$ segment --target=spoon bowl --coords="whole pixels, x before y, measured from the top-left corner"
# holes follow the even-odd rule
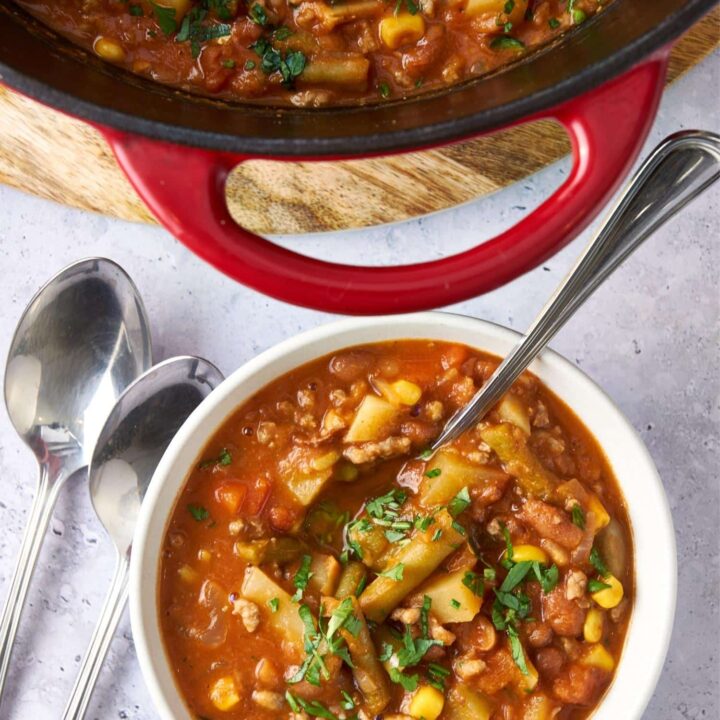
[[[75,263],[61,271],[40,289],[29,303],[16,329],[9,352],[5,378],[5,399],[11,421],[18,433],[42,463],[60,459],[65,474],[70,474],[88,464],[98,431],[117,398],[130,383],[151,364],[151,345],[149,325],[138,290],[121,267],[106,258],[92,258]]]
[[[89,484],[92,503],[99,518],[113,542],[117,552],[116,570],[104,607],[63,716],[65,720],[78,720],[84,716],[102,663],[127,601],[128,575],[132,538],[143,497],[157,465],[177,431],[195,409],[224,378],[219,370],[206,360],[189,355],[169,359],[151,368],[128,387],[116,403],[98,437],[89,470]]]
[[[5,374],[4,394],[10,420],[20,436],[36,456],[40,469],[38,488],[22,543],[18,562],[0,622],[0,700],[4,688],[13,644],[32,574],[56,499],[65,480],[87,465],[100,428],[117,398],[132,381],[151,365],[151,343],[149,326],[142,301],[136,287],[121,267],[106,258],[91,258],[74,263],[58,273],[37,292],[23,313],[11,343]]]

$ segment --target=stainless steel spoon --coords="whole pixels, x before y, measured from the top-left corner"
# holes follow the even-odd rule
[[[18,433],[36,456],[40,469],[38,487],[0,623],[0,700],[5,685],[12,648],[32,574],[54,505],[63,484],[73,474],[86,466],[98,433],[108,413],[123,390],[151,364],[150,330],[142,302],[135,286],[125,272],[113,262],[102,258],[92,258],[74,263],[60,272],[38,291],[25,310],[13,337],[6,367],[4,393],[10,419]]]
[[[223,379],[221,372],[207,361],[196,357],[183,356],[167,360],[151,368],[126,389],[111,412],[98,438],[89,469],[89,483],[92,502],[98,516],[115,545],[117,556],[115,571],[108,595],[64,713],[63,720],[79,720],[84,717],[101,666],[127,601],[129,564],[133,534],[142,499],[157,465],[174,435],[196,407]]]
[[[468,404],[452,417],[432,446],[432,451],[451,441],[482,418],[509,389],[511,385],[597,287],[636,249],[663,224],[720,177],[720,136],[705,131],[684,131],[670,136],[657,146],[633,178],[602,226],[572,269],[553,294],[522,339],[507,356],[488,381],[475,395]]]

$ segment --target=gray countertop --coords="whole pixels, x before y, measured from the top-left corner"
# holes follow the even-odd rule
[[[663,477],[673,512],[679,551],[679,594],[675,628],[665,669],[646,715],[647,720],[695,720],[720,717],[720,623],[718,615],[720,588],[720,451],[720,288],[720,186],[716,186],[647,243],[604,285],[553,342],[553,347],[577,364],[608,392],[645,439]],[[36,288],[64,265],[87,255],[106,255],[125,266],[143,293],[154,331],[156,360],[182,353],[202,354],[228,373],[260,351],[293,334],[327,321],[331,316],[287,306],[240,287],[196,259],[163,230],[71,210],[0,186],[0,354],[4,360],[16,321]],[[7,694],[0,717],[14,719],[59,717],[88,641],[112,573],[113,553],[91,508],[84,483],[76,481],[62,492],[34,579],[15,650]],[[331,235],[277,238],[284,244],[312,254],[360,263],[394,263],[439,256],[463,249],[509,225],[558,186],[569,166],[561,163],[497,195],[441,214],[397,225]],[[35,488],[34,460],[15,434],[2,407],[0,423],[0,601],[4,601]],[[523,330],[589,238],[588,232],[544,265],[503,288],[451,309]],[[699,127],[720,132],[720,53],[716,53],[666,92],[645,150],[676,129]],[[127,617],[113,644],[91,705],[90,718],[156,718],[139,673]]]

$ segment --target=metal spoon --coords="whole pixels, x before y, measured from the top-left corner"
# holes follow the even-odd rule
[[[92,503],[99,518],[114,543],[117,554],[116,567],[108,595],[64,713],[63,720],[79,720],[84,717],[103,661],[127,601],[128,593],[128,575],[133,534],[142,499],[157,465],[174,435],[196,407],[224,378],[216,367],[201,358],[184,356],[166,360],[147,371],[128,387],[111,412],[98,438],[89,469],[89,481]]]
[[[11,421],[18,433],[36,456],[40,469],[38,487],[0,623],[0,699],[5,684],[12,648],[32,574],[55,502],[66,479],[88,464],[89,455],[108,412],[124,389],[151,364],[150,331],[144,308],[137,289],[123,269],[111,261],[101,258],[92,258],[69,265],[41,288],[28,305],[19,323],[12,341],[5,374],[5,399]]]
[[[432,446],[432,451],[451,441],[482,418],[509,389],[512,384],[581,305],[616,268],[656,230],[720,177],[720,136],[706,131],[684,131],[670,136],[657,146],[640,168],[602,226],[572,269],[553,294],[522,339],[507,356],[488,381],[475,395],[468,404],[452,417]]]

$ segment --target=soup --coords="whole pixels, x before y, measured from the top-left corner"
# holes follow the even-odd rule
[[[497,367],[498,359],[458,344],[407,340],[355,347],[314,361],[275,380],[240,407],[215,434],[187,480],[167,527],[160,566],[159,615],[166,651],[180,692],[194,718],[241,720],[344,720],[567,720],[587,717],[602,699],[619,660],[631,611],[633,588],[631,533],[623,498],[601,449],[576,416],[532,374],[526,372],[482,422],[433,454],[428,447],[452,413],[466,404]]]
[[[20,0],[19,4],[50,27],[109,62],[159,82],[196,92],[230,99],[312,107],[395,99],[449,85],[492,71],[582,23],[604,7],[601,0],[357,0],[337,1],[305,0],[157,0]]]

